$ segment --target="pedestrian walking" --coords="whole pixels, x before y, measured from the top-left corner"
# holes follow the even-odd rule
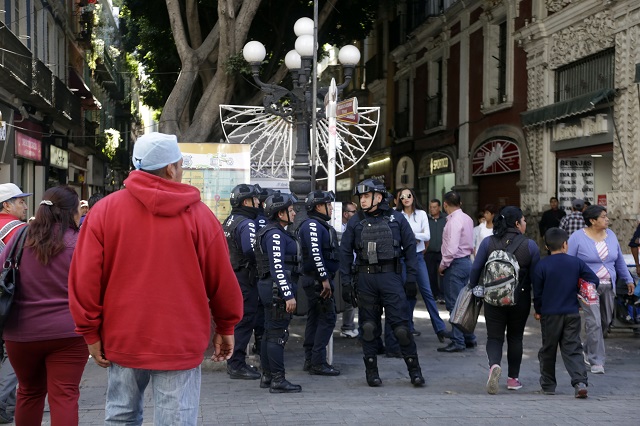
[[[52,424],[67,425],[78,424],[78,413],[79,385],[89,353],[82,337],[74,331],[74,324],[69,310],[68,293],[68,279],[70,264],[78,236],[80,215],[78,194],[66,185],[48,189],[44,194],[34,219],[26,230],[26,237],[12,239],[0,259],[3,264],[12,246],[23,241],[24,246],[20,264],[20,272],[17,292],[3,331],[3,338],[19,383],[15,413],[16,425],[38,425],[42,423],[45,402],[48,398]]]
[[[69,282],[70,309],[78,331],[84,338],[94,360],[99,366],[109,368],[104,424],[141,424],[143,420],[143,395],[149,382],[154,389],[154,425],[196,425],[198,421],[202,362],[204,353],[211,340],[211,316],[215,324],[213,361],[230,359],[234,345],[234,327],[242,318],[242,295],[231,264],[222,226],[209,208],[202,202],[198,188],[182,183],[182,158],[176,136],[151,132],[139,138],[133,147],[133,170],[125,181],[126,188],[108,196],[95,205],[85,219],[71,267]]]
[[[343,287],[343,297],[346,302],[351,302],[352,288],[351,290],[353,256],[354,250],[356,254],[355,267],[358,303],[359,329],[362,340],[367,384],[373,387],[382,385],[378,370],[377,357],[382,330],[381,321],[382,309],[397,339],[408,370],[411,381],[415,386],[421,386],[425,384],[419,363],[414,336],[410,333],[407,296],[415,297],[418,291],[416,281],[416,247],[415,236],[409,224],[402,214],[389,206],[387,199],[388,194],[384,184],[375,179],[365,179],[354,188],[354,195],[359,197],[361,211],[349,220],[340,245],[341,257],[340,270]],[[404,257],[407,270],[406,283],[402,278],[401,257]]]
[[[536,319],[541,322],[542,346],[538,354],[540,365],[540,383],[543,393],[550,395],[554,394],[557,386],[555,371],[557,348],[560,348],[565,367],[571,379],[571,383],[576,398],[587,398],[588,381],[580,337],[581,323],[578,300],[580,278],[597,286],[600,284],[598,278],[583,260],[567,254],[569,233],[559,228],[549,228],[544,237],[546,247],[551,254],[539,262],[532,274],[533,299]]]
[[[432,290],[432,293],[438,304],[444,304],[444,294],[441,288],[441,277],[438,272],[438,270],[442,257],[441,249],[443,232],[446,224],[446,213],[442,211],[441,201],[435,198],[430,200],[429,207],[429,216],[428,216],[430,232],[430,240],[426,245],[425,262],[429,275],[429,279]]]

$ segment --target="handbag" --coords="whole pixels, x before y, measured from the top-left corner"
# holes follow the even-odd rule
[[[19,265],[22,254],[27,232],[27,225],[19,229],[14,239],[15,243],[11,247],[0,274],[0,334],[3,329],[11,309],[19,276]]]
[[[584,303],[590,305],[594,305],[599,304],[599,296],[597,292],[595,284],[587,281],[581,278],[580,278],[578,282],[578,286],[579,290],[578,293],[578,297],[583,299]]]
[[[474,296],[472,289],[466,286],[460,291],[450,317],[449,322],[466,334],[470,334],[474,332],[483,302],[483,299]]]

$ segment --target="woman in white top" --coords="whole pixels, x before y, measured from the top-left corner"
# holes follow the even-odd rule
[[[487,204],[483,211],[483,217],[485,221],[483,226],[478,226],[474,228],[474,255],[476,254],[479,247],[482,241],[488,236],[493,235],[493,221],[495,214],[497,214],[499,209],[495,205],[491,204]]]
[[[440,342],[444,342],[446,327],[444,321],[440,318],[438,309],[432,293],[427,269],[424,257],[425,250],[430,238],[430,232],[428,218],[426,211],[422,209],[414,191],[411,189],[405,188],[398,191],[398,196],[396,209],[402,212],[409,223],[416,237],[416,246],[417,254],[416,258],[417,282],[419,291],[422,296],[429,314],[434,331],[440,340]],[[415,299],[409,299],[411,318],[413,317],[413,313],[417,300]],[[413,318],[410,323],[414,335],[420,335],[413,329]],[[406,273],[403,268],[403,273],[406,277]]]

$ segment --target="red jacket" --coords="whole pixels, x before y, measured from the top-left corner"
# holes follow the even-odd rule
[[[89,345],[101,340],[106,359],[125,367],[158,370],[182,370],[194,368],[201,363],[210,338],[210,312],[213,316],[217,334],[233,335],[235,325],[243,316],[242,294],[230,263],[226,241],[220,223],[208,207],[200,201],[200,193],[196,187],[163,179],[141,171],[133,171],[125,182],[126,188],[103,199],[93,207],[83,223],[71,266],[69,280],[69,304],[77,330]]]

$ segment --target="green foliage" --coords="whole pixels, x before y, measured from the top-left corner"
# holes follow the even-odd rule
[[[110,129],[106,129],[104,133],[105,137],[104,145],[102,148],[102,152],[109,160],[113,160],[116,154],[116,152],[121,142],[121,136],[119,131],[115,129],[111,128]]]
[[[174,86],[182,66],[174,42],[165,0],[121,0],[121,26],[124,36],[124,51],[134,52],[134,56],[144,67],[149,78],[142,85],[141,94],[146,104],[155,109],[161,109]],[[272,58],[282,58],[277,61],[267,61],[262,68],[261,74],[265,80],[277,70],[286,53],[293,48],[295,40],[293,25],[299,17],[313,17],[313,2],[308,0],[263,0],[250,29],[248,40],[259,40],[263,42]],[[327,43],[341,46],[355,41],[364,39],[371,30],[380,4],[390,0],[342,0],[334,9],[326,24],[320,29],[319,36],[320,46]],[[210,32],[217,20],[217,2],[200,0],[198,4],[201,31],[203,39]],[[223,64],[209,63],[208,67],[214,69],[221,65],[227,71],[247,76],[250,70],[239,51]],[[240,84],[234,94],[233,102],[240,103],[254,94],[257,89],[245,76],[244,83]],[[333,0],[319,0],[319,9],[323,7],[325,3]],[[201,93],[192,93],[194,99],[200,98]],[[325,54],[321,48],[318,55]],[[191,73],[197,70],[183,70]],[[202,84],[196,90],[202,91]]]

